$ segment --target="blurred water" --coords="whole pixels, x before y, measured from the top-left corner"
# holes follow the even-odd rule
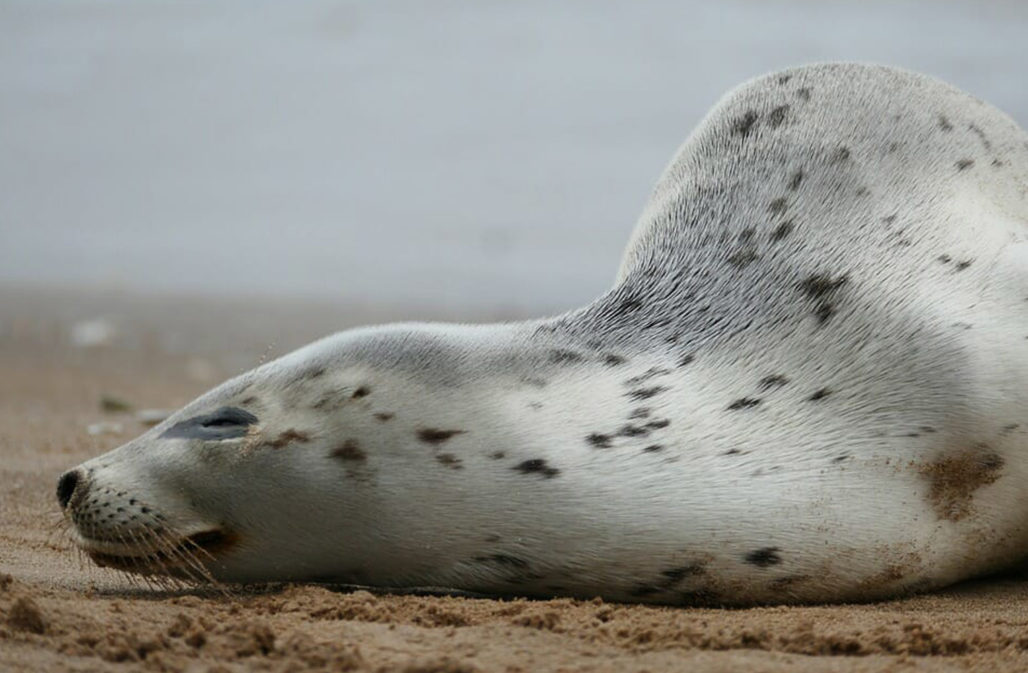
[[[853,59],[890,63],[938,75],[988,100],[1028,125],[1028,3],[927,0],[847,3],[797,0],[786,2],[409,1],[339,2],[25,1],[0,3],[0,284],[97,285],[151,291],[322,297],[369,302],[552,311],[584,302],[609,285],[632,225],[658,173],[696,122],[727,88],[767,70],[814,60]]]

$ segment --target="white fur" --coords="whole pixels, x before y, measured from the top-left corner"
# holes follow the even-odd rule
[[[937,587],[1010,564],[1028,553],[1028,351],[1028,136],[997,110],[930,78],[882,67],[845,64],[811,66],[764,76],[728,94],[686,142],[660,181],[634,232],[614,287],[590,305],[554,319],[492,326],[400,325],[341,332],[225,383],[138,439],[81,466],[83,478],[68,510],[86,550],[132,554],[129,497],[149,504],[179,536],[213,528],[231,531],[239,540],[205,565],[224,581],[330,580],[389,587],[432,585],[490,593],[593,596],[636,601],[733,604],[870,599]],[[260,419],[245,437],[219,441],[161,438],[176,423],[227,406],[243,408]],[[88,513],[84,502],[105,488],[117,493],[103,510],[124,509],[112,520]],[[268,443],[292,430],[307,437],[276,448]],[[446,438],[425,439],[424,431],[461,431]]]

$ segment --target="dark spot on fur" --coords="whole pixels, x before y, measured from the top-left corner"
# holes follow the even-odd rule
[[[394,418],[395,414],[391,412],[377,412],[373,414],[376,419],[380,421],[385,422],[390,420]]]
[[[586,440],[596,448],[611,448],[613,437],[610,435],[598,433],[592,433],[586,437]]]
[[[771,201],[768,207],[769,212],[776,215],[782,214],[787,209],[788,203],[787,199],[784,197],[780,197]]]
[[[847,455],[842,455],[838,456],[832,460],[833,463],[839,463],[849,459],[851,456]]]
[[[765,391],[774,388],[785,386],[790,381],[783,375],[775,374],[777,375],[769,375],[760,380],[760,389]]]
[[[848,147],[842,146],[837,149],[833,154],[831,158],[832,163],[842,163],[850,160],[851,156],[851,152]]]
[[[788,74],[784,75],[779,76],[778,80],[778,84],[781,85],[785,85],[790,80],[792,76]]]
[[[974,124],[969,124],[968,129],[977,135],[982,145],[986,151],[991,151],[992,147],[991,143],[982,129]]]
[[[371,392],[369,387],[362,385],[355,390],[352,395],[353,398],[357,399],[365,397]]]
[[[779,554],[780,549],[776,547],[768,547],[759,549],[749,553],[745,557],[745,561],[758,567],[765,568],[780,564],[782,560]]]
[[[921,432],[928,433],[935,433],[936,431],[935,427],[929,426],[920,426],[919,429]]]
[[[672,321],[670,317],[663,317],[659,318],[655,318],[647,321],[642,327],[645,330],[662,327],[665,327],[671,323]]]
[[[729,410],[737,410],[756,407],[761,404],[762,400],[755,398],[739,398],[731,403],[727,408]]]
[[[609,354],[604,357],[604,363],[609,366],[620,366],[626,362],[625,358],[621,356],[613,354]]]
[[[293,429],[288,429],[279,434],[277,438],[270,441],[264,442],[264,445],[274,449],[280,449],[291,443],[296,442],[306,443],[311,440],[309,434]]]
[[[241,401],[240,404],[245,406],[246,405],[250,405],[256,403],[259,399],[255,396],[249,396]]]
[[[319,367],[308,371],[304,376],[309,379],[314,379],[318,378],[322,376],[326,373],[326,369],[323,367]]]
[[[991,161],[991,165],[996,168],[999,168],[1004,166],[1005,165],[1003,161],[997,158]]]
[[[640,436],[649,434],[649,430],[643,427],[642,427],[629,424],[624,426],[618,431],[618,435],[627,437]]]
[[[800,289],[809,297],[817,302],[814,312],[820,323],[826,322],[835,312],[834,306],[830,301],[831,295],[848,281],[848,277],[844,275],[834,279],[824,274],[816,274],[810,276],[799,284]]]
[[[636,386],[652,378],[667,375],[671,373],[671,370],[665,368],[653,367],[641,374],[626,380],[624,385],[631,386]]]
[[[525,474],[540,474],[547,478],[553,478],[559,474],[559,469],[549,466],[545,459],[530,459],[518,464],[514,469]]]
[[[959,521],[970,515],[974,493],[980,488],[991,484],[1000,478],[1004,460],[983,443],[962,452],[945,456],[931,463],[923,464],[917,467],[919,473],[929,481],[928,499],[939,518],[954,521]]]
[[[668,418],[659,418],[656,420],[652,420],[645,425],[651,429],[662,429],[667,426],[671,424],[671,420]]]
[[[882,218],[882,222],[888,225],[893,224],[897,218],[897,214],[892,214]]]
[[[347,439],[342,445],[332,450],[331,457],[343,460],[356,461],[365,461],[367,457],[365,452],[359,446],[358,442],[354,439]]]
[[[618,314],[635,311],[642,307],[642,301],[638,299],[626,299],[620,303],[615,313]]]
[[[688,365],[692,363],[695,359],[694,355],[690,354],[686,354],[679,359],[678,364],[679,367],[683,367]]]
[[[968,268],[973,262],[973,260],[965,260],[958,262],[955,266],[955,270],[959,272],[964,270]]]
[[[729,450],[722,453],[721,455],[726,455],[724,456],[733,455],[737,455],[742,453],[740,449],[734,448]]]
[[[661,574],[669,586],[673,586],[688,577],[703,574],[705,567],[701,564],[698,563],[685,566],[677,567],[662,571]]]
[[[952,131],[953,127],[946,117],[941,114],[938,118],[938,125],[940,129],[944,132],[948,132]]]
[[[502,459],[506,457],[506,453],[503,451],[496,451],[490,454],[490,458],[495,459],[493,460],[498,460]]]
[[[637,419],[648,418],[652,411],[648,408],[639,408],[632,411],[629,416],[630,419]]]
[[[663,450],[663,446],[659,444],[653,444],[655,445],[650,445],[643,448],[643,452],[651,452],[649,453],[658,452]]]
[[[974,160],[969,158],[964,158],[957,161],[955,165],[959,172],[967,169],[974,165]]]
[[[630,398],[639,400],[651,398],[670,389],[664,386],[655,386],[647,388],[643,388],[630,391],[627,394]]]
[[[744,138],[748,137],[752,130],[758,119],[758,115],[753,111],[751,110],[746,112],[743,116],[735,120],[732,127],[732,132],[741,136]]]
[[[485,556],[477,556],[473,558],[476,562],[487,563],[493,563],[514,568],[524,569],[530,566],[528,562],[520,558],[502,554],[494,554]]]
[[[774,243],[782,240],[788,236],[793,231],[794,227],[793,220],[788,220],[779,224],[770,234],[770,241]]]
[[[547,381],[543,379],[535,377],[525,377],[522,381],[526,384],[538,388],[542,388],[549,384]]]
[[[772,128],[777,128],[783,123],[789,110],[789,105],[783,105],[775,108],[770,112],[767,118],[768,125]]]
[[[952,261],[952,257],[946,254],[942,254],[937,257],[938,261],[944,264],[946,264]]]
[[[738,251],[727,258],[729,263],[736,268],[740,269],[744,268],[753,262],[758,259],[758,255],[753,248],[745,248]]]
[[[1015,431],[1021,426],[1015,422],[1014,424],[1010,424],[1003,426],[1002,431],[1004,433],[1009,433]]]
[[[461,459],[450,453],[441,453],[435,455],[435,459],[441,464],[452,469],[463,469],[463,467]]]
[[[448,440],[456,435],[465,433],[467,431],[459,430],[446,430],[431,428],[425,428],[418,430],[417,435],[421,441],[431,444],[439,444]]]
[[[869,189],[865,186],[862,186],[856,190],[855,194],[859,197],[865,196],[870,193]]]
[[[804,173],[802,169],[798,169],[792,174],[790,178],[787,186],[790,191],[796,191],[799,187],[804,177]]]
[[[747,227],[740,232],[738,236],[738,241],[741,243],[745,243],[750,242],[753,238],[756,232],[756,228],[751,226],[752,227]]]
[[[818,401],[823,399],[829,396],[832,391],[828,388],[821,388],[812,394],[808,399],[810,401]]]
[[[555,349],[550,352],[549,357],[550,362],[555,363],[571,363],[583,361],[583,356],[576,352],[563,349]]]
[[[672,422],[668,419],[659,419],[657,420],[651,421],[645,424],[645,427],[651,429],[662,429],[668,427]]]
[[[796,94],[802,101],[806,102],[810,100],[811,96],[811,89],[807,87],[804,87],[797,90]]]

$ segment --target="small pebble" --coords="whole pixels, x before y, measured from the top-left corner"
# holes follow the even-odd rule
[[[80,348],[91,348],[111,345],[117,335],[117,331],[113,324],[104,319],[93,319],[76,322],[71,328],[70,339],[73,345]]]
[[[101,396],[100,403],[100,407],[102,411],[110,413],[124,413],[132,410],[132,405],[124,399],[111,395],[106,394]]]
[[[91,424],[87,427],[87,433],[92,436],[103,435],[119,435],[123,433],[124,429],[122,423],[104,421]]]

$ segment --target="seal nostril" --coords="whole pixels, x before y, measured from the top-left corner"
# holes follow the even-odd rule
[[[62,475],[59,480],[57,487],[57,497],[62,509],[66,509],[72,497],[79,482],[80,476],[78,470],[72,470]]]

